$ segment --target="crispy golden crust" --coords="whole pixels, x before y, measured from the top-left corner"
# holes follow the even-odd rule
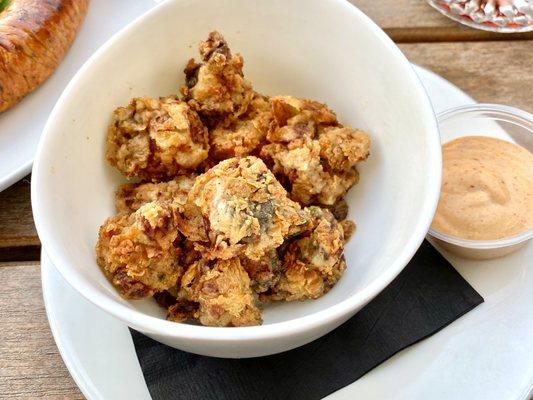
[[[183,276],[181,282],[181,287],[189,300],[199,304],[198,310],[194,315],[203,325],[214,326],[241,326],[256,325],[261,323],[261,315],[253,292],[250,286],[251,282],[246,272],[243,268],[238,258],[226,260],[217,260],[213,262],[202,260],[192,265]]]
[[[222,118],[232,114],[237,116],[245,111],[254,94],[251,84],[243,77],[243,58],[238,54],[232,55],[226,41],[217,31],[210,33],[206,41],[200,44],[201,63],[190,60],[184,71],[186,76],[186,85],[182,89],[185,99],[205,118]]]
[[[176,244],[178,234],[173,221],[173,213],[171,208],[168,204],[160,202],[152,202],[144,205],[132,214],[123,214],[110,218],[101,226],[96,247],[97,261],[102,270],[123,297],[131,299],[138,299],[151,296],[156,292],[168,289],[176,284],[183,271],[178,264],[180,249]]]
[[[340,221],[340,223],[343,229],[345,243],[347,243],[350,239],[353,234],[356,230],[356,223],[350,220],[342,220],[344,221]]]
[[[192,187],[196,178],[195,174],[189,175],[181,175],[172,180],[167,182],[155,183],[127,184],[121,185],[118,189],[115,195],[115,201],[117,213],[130,213],[134,212],[144,204],[155,201],[162,201],[171,203],[176,206],[180,206],[186,204],[188,193]]]
[[[314,130],[319,127],[336,126],[338,123],[335,113],[324,104],[316,101],[305,99],[301,99],[290,96],[277,96],[270,99],[275,119],[279,129],[272,132],[269,136],[269,140],[274,141],[289,141],[305,135],[314,135]]]
[[[284,300],[288,301],[310,299],[315,299],[327,293],[340,278],[346,267],[343,256],[344,238],[343,226],[337,222],[329,210],[313,206],[306,209],[311,218],[306,230],[296,238],[288,242],[286,246],[282,251],[282,273],[278,282],[267,292],[259,297],[262,301],[273,300]]]
[[[169,291],[165,290],[154,294],[154,298],[159,305],[167,310],[167,319],[176,322],[183,322],[194,318],[198,314],[199,304],[195,302],[191,301],[184,297],[185,295],[184,291],[178,292],[178,288],[173,288]]]
[[[338,221],[342,221],[346,219],[348,214],[349,208],[347,202],[343,199],[341,199],[334,204],[330,206],[323,206],[323,208],[326,208],[331,211],[334,216]]]
[[[260,95],[256,94],[244,113],[238,116],[231,115],[225,119],[221,119],[214,128],[209,131],[210,141],[210,156],[213,160],[218,161],[237,156],[242,157],[256,153],[259,148],[264,142],[267,134],[272,122],[273,116],[271,108],[267,98]]]
[[[367,159],[370,151],[370,139],[367,134],[359,130],[348,127],[328,127],[321,132],[318,138],[320,149],[320,155],[324,161],[327,169],[337,171],[347,171],[354,167],[358,163]]]
[[[195,302],[185,299],[177,299],[175,303],[169,306],[167,312],[167,319],[171,321],[178,322],[182,322],[191,319],[195,318],[199,311],[199,304]]]
[[[281,273],[281,263],[276,250],[271,250],[258,260],[251,260],[245,257],[241,257],[241,264],[246,271],[252,283],[253,290],[257,293],[265,292],[276,285],[279,280]]]
[[[118,107],[113,114],[113,119],[108,130],[106,155],[109,162],[128,178],[137,177],[147,180],[158,181],[168,179],[196,168],[207,158],[209,149],[207,128],[203,125],[197,114],[185,103],[172,96],[158,99],[148,98],[134,98],[128,107]]]
[[[300,140],[287,143],[288,144],[274,143],[263,146],[261,155],[271,166],[272,170],[289,191],[291,198],[305,205],[316,203],[323,205],[332,205],[339,201],[358,180],[358,174],[354,167],[344,171],[329,171],[324,168],[323,161],[320,156],[320,146],[317,140],[305,138]]]
[[[193,203],[188,202],[184,206],[179,208],[179,210],[176,214],[176,222],[178,230],[191,242],[195,243],[199,242],[204,244],[207,246],[210,239],[209,234],[209,220],[203,216],[201,210]],[[198,249],[203,250],[203,246],[196,245]]]
[[[198,244],[206,257],[227,259],[242,255],[252,260],[258,260],[265,254],[281,245],[293,226],[305,223],[305,217],[299,205],[288,198],[287,193],[260,159],[256,157],[251,156],[244,158],[232,158],[221,162],[216,166],[197,178],[193,187],[189,194],[189,203],[193,206],[197,207],[207,224],[209,244]]]
[[[0,112],[10,108],[44,81],[55,69],[60,62],[73,41],[86,12],[88,0],[12,0],[6,9],[0,13]]]
[[[260,155],[268,164],[276,175],[289,191],[291,198],[306,205],[317,204],[330,206],[342,199],[350,187],[357,183],[359,177],[354,165],[368,157],[370,141],[365,133],[339,124],[334,113],[323,104],[312,101],[283,96],[270,99],[274,115],[275,125],[267,135],[268,144],[262,147]]]

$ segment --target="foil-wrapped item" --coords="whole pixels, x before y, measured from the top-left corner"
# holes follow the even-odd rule
[[[443,14],[450,18],[469,26],[480,29],[499,32],[522,32],[533,31],[533,0],[428,0],[429,4]]]

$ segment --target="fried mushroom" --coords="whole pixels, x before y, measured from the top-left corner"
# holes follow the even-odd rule
[[[282,274],[276,285],[267,292],[259,296],[262,301],[273,300],[282,300],[289,301],[309,299],[316,299],[327,293],[340,278],[347,267],[343,256],[344,236],[343,226],[337,222],[329,210],[313,206],[306,209],[312,217],[305,232],[288,242],[282,252]]]
[[[178,263],[181,250],[176,244],[178,233],[173,220],[173,213],[171,208],[168,204],[161,202],[152,202],[141,206],[134,214],[122,214],[110,218],[100,227],[98,241],[96,247],[97,263],[110,281],[124,298],[131,299],[138,299],[145,298],[174,286],[183,272],[182,268]]]
[[[182,89],[185,100],[198,111],[205,120],[224,118],[231,114],[237,116],[245,111],[254,94],[251,83],[244,78],[243,69],[243,57],[239,54],[232,54],[225,39],[220,33],[214,31],[209,34],[207,39],[200,44],[201,63],[197,63],[194,59],[190,60],[184,71],[186,76],[186,84]]]
[[[194,173],[189,175],[181,175],[170,181],[157,183],[125,184],[120,186],[116,192],[115,197],[115,201],[117,212],[121,213],[125,212],[130,213],[134,212],[144,204],[155,201],[162,201],[172,203],[178,206],[186,204],[188,193],[193,185],[196,178]]]
[[[138,177],[150,181],[159,181],[173,178],[180,173],[192,170],[202,163],[208,156],[209,145],[207,128],[202,123],[197,113],[184,102],[172,96],[158,99],[150,98],[134,98],[127,107],[118,107],[113,114],[113,119],[108,129],[106,157],[109,162],[128,178]]]
[[[272,121],[272,111],[268,99],[256,93],[253,99],[247,108],[246,112],[236,117],[232,115],[222,120],[209,132],[210,142],[210,157],[215,160],[218,161],[233,157],[242,157],[256,153],[259,148],[264,142]]]
[[[194,208],[198,210],[196,214],[202,214],[208,237],[208,243],[197,243],[207,258],[218,258],[227,259],[242,255],[252,260],[258,260],[271,250],[281,245],[293,227],[304,224],[306,220],[299,204],[289,199],[285,190],[268,169],[262,160],[256,157],[251,156],[240,159],[232,158],[221,162],[216,166],[197,178],[189,194],[188,204],[191,215],[195,215]],[[189,241],[194,239],[188,236]]]
[[[171,290],[159,292],[154,294],[154,298],[159,306],[167,310],[167,319],[176,322],[183,322],[194,319],[198,312],[199,304],[195,302],[191,301],[184,297],[185,293],[182,292],[174,293],[179,289],[175,288],[171,288]]]
[[[362,131],[348,127],[330,127],[323,130],[320,134],[318,139],[320,147],[320,155],[327,165],[330,170],[339,171],[347,171],[354,167],[358,163],[367,159],[370,151],[370,139],[368,135]]]
[[[256,302],[254,294],[250,286],[251,282],[239,259],[234,258],[227,260],[218,260],[210,262],[205,260],[201,260],[192,265],[183,276],[181,282],[181,287],[188,300],[198,304],[198,308],[194,315],[203,325],[212,326],[245,326],[261,324],[261,314]]]
[[[251,260],[245,257],[241,257],[241,263],[251,280],[252,284],[252,289],[257,293],[261,293],[265,292],[276,285],[279,280],[281,273],[281,263],[276,250],[271,250],[258,260]]]
[[[365,133],[339,124],[334,113],[323,104],[313,101],[284,96],[270,99],[275,123],[267,135],[268,144],[262,147],[260,154],[287,189],[292,199],[305,205],[316,204],[330,206],[341,200],[350,188],[358,182],[358,175],[355,164],[366,159],[368,155],[370,142]]]

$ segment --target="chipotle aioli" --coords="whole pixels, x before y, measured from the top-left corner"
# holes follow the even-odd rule
[[[466,136],[454,140],[443,145],[443,173],[440,199],[432,225],[433,229],[445,234],[466,239],[483,240],[499,239],[519,234],[533,228],[533,154],[523,147],[498,139],[479,136]]]

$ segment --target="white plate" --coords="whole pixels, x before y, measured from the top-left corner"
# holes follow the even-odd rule
[[[57,99],[74,74],[93,52],[122,27],[155,5],[154,0],[91,0],[86,17],[72,46],[61,63],[51,77],[32,93],[27,96],[18,104],[9,110],[0,114],[0,192],[26,175],[30,172],[40,135],[46,121]]]
[[[329,396],[333,400],[346,400],[355,398],[374,399],[447,399],[495,399],[527,399],[533,390],[533,275],[530,261],[533,257],[533,246],[530,244],[521,250],[503,259],[480,262],[463,260],[446,255],[451,262],[485,299],[484,303],[435,335],[399,353],[354,383]],[[42,256],[42,275],[44,299],[51,328],[60,352],[71,374],[87,399],[117,399],[140,400],[150,399],[127,327],[85,300],[66,284],[43,251]],[[442,78],[421,68],[417,68],[433,102],[436,111],[474,102],[470,97]]]

